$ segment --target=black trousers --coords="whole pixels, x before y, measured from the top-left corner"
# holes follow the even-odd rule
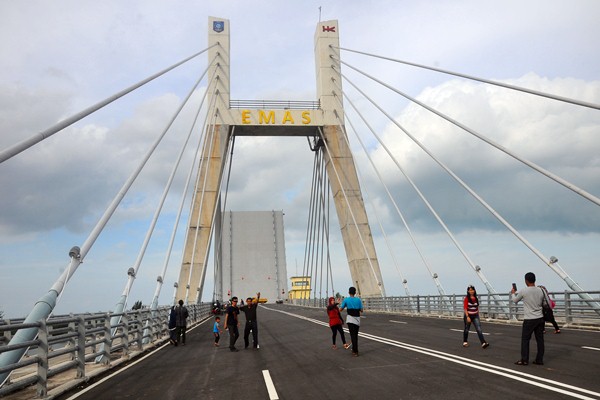
[[[332,332],[332,341],[333,345],[336,345],[336,340],[337,332],[339,332],[343,344],[346,344],[346,342],[342,324],[339,324],[334,326],[330,326],[330,328]]]
[[[235,344],[239,336],[239,332],[237,324],[233,324],[235,325],[228,325],[229,337],[230,337],[229,346],[230,349],[235,349]]]
[[[529,346],[532,333],[535,337],[537,346],[537,353],[535,361],[541,363],[543,360],[545,348],[544,343],[544,334],[543,334],[545,322],[543,318],[539,318],[537,319],[523,320],[522,330],[521,351],[521,359],[524,361],[529,362]]]
[[[175,330],[176,342],[178,343],[181,341],[184,345],[186,342],[186,330],[187,330],[186,326],[177,326]]]
[[[353,323],[347,323],[351,339],[352,345],[352,352],[354,353],[358,353],[358,341],[359,325],[351,324]]]
[[[258,321],[255,320],[251,321],[246,321],[244,332],[244,337],[245,347],[247,348],[249,345],[249,337],[250,331],[252,331],[253,339],[253,346],[255,349],[258,345],[258,327],[257,322]]]

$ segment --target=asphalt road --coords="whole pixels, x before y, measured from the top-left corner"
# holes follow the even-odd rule
[[[237,342],[238,352],[228,351],[228,333],[222,335],[220,348],[213,345],[212,318],[188,331],[187,345],[175,347],[167,344],[139,361],[134,361],[102,381],[98,380],[76,394],[63,395],[61,399],[374,399],[464,399],[469,397],[493,399],[600,399],[600,332],[564,329],[556,336],[550,328],[545,336],[546,348],[545,365],[518,366],[513,363],[520,358],[520,326],[482,321],[483,330],[491,347],[482,349],[472,328],[468,348],[462,348],[462,320],[454,320],[367,313],[361,320],[360,357],[352,357],[350,350],[331,349],[331,335],[325,311],[284,305],[260,305],[258,312],[260,349],[244,349],[243,336]],[[531,340],[532,361],[535,354],[535,339]],[[243,335],[243,321],[239,329]]]

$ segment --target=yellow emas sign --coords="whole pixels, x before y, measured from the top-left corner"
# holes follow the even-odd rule
[[[291,126],[296,125],[313,125],[313,120],[311,111],[307,110],[264,110],[260,109],[256,110],[243,109],[240,115],[241,121],[241,125],[287,125]]]

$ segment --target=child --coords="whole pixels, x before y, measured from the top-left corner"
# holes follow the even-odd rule
[[[213,332],[215,339],[214,345],[217,347],[219,346],[218,341],[219,343],[220,336],[220,332],[222,332],[222,331],[219,324],[220,322],[220,317],[218,316],[216,316],[213,328]]]

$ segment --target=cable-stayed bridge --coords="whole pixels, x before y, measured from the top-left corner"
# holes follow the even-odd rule
[[[133,266],[127,269],[127,282],[113,312],[119,314],[125,309],[144,259],[147,245],[155,233],[154,229],[188,144],[194,147],[193,133],[198,134],[193,152],[197,156],[188,170],[184,194],[195,188],[188,218],[186,248],[183,253],[176,292],[165,301],[159,300],[177,229],[175,224],[162,271],[159,276],[149,308],[158,310],[158,304],[170,304],[174,298],[183,298],[190,304],[200,303],[203,297],[212,240],[219,236],[214,225],[227,203],[229,172],[235,171],[234,144],[237,137],[253,136],[308,137],[307,146],[315,155],[305,257],[301,273],[312,277],[311,299],[326,297],[344,289],[336,288],[330,257],[330,211],[335,207],[348,268],[346,272],[365,298],[384,298],[390,295],[411,296],[410,280],[405,278],[408,270],[420,269],[431,281],[431,286],[441,298],[447,295],[443,285],[443,273],[430,263],[421,238],[414,233],[414,221],[406,217],[400,193],[410,190],[449,241],[464,260],[469,282],[478,279],[481,293],[487,292],[497,314],[512,317],[508,301],[501,296],[507,288],[497,289],[487,277],[487,271],[462,244],[448,220],[455,220],[439,210],[440,202],[445,211],[456,195],[444,190],[437,194],[438,202],[427,196],[402,162],[411,159],[413,150],[407,153],[408,139],[424,152],[464,193],[475,200],[473,206],[485,211],[494,222],[513,235],[543,267],[528,269],[556,274],[566,289],[579,298],[580,304],[598,313],[598,301],[583,287],[560,265],[556,256],[544,253],[498,210],[448,162],[437,157],[433,145],[425,145],[424,133],[416,134],[386,108],[400,101],[410,100],[416,108],[410,109],[409,118],[418,112],[428,112],[450,125],[524,167],[520,174],[539,176],[569,193],[577,207],[590,207],[589,223],[592,231],[600,202],[592,190],[578,185],[510,148],[462,122],[448,112],[431,106],[421,99],[414,98],[347,60],[344,55],[351,54],[431,70],[504,90],[512,91],[596,113],[600,107],[597,102],[555,95],[510,84],[420,65],[389,57],[340,47],[338,21],[320,22],[315,33],[317,76],[317,99],[313,101],[236,101],[230,99],[229,63],[236,58],[229,54],[229,20],[212,18],[209,25],[209,47],[75,115],[2,151],[0,161],[7,165],[48,138],[175,68],[202,55],[208,55],[208,63],[179,107],[128,177],[85,241],[69,250],[69,262],[59,278],[33,308],[26,321],[32,323],[48,317],[71,280],[117,211],[192,96],[202,92],[200,103],[175,162],[170,163],[172,170]],[[405,253],[395,254],[396,243],[390,242],[385,226],[393,219],[407,233],[419,266],[407,265]],[[377,235],[385,243],[380,247],[389,251],[388,271],[394,269],[404,292],[392,293],[385,289],[380,258],[381,251],[373,240]],[[24,329],[15,335],[11,344],[33,340],[38,331]],[[371,85],[388,91],[384,99],[397,95],[394,100],[376,100],[369,92]],[[14,362],[22,357],[23,352],[4,352],[1,360]],[[481,148],[471,152],[457,148],[459,156],[479,158]],[[226,299],[224,290],[215,286],[208,298]],[[183,194],[175,220],[180,220],[187,198]],[[401,142],[389,141],[393,129],[395,135],[405,134]],[[203,82],[207,85],[205,92],[195,90]],[[367,193],[377,186],[379,196]],[[524,269],[508,280],[518,280]],[[111,322],[114,327],[120,322],[117,315]],[[393,165],[395,173],[383,175]],[[472,212],[459,209],[448,214]],[[218,250],[213,263],[218,269]],[[372,196],[375,205],[366,206]],[[374,234],[377,225],[382,234]],[[363,159],[364,167],[356,162]],[[391,176],[397,179],[386,183]]]

